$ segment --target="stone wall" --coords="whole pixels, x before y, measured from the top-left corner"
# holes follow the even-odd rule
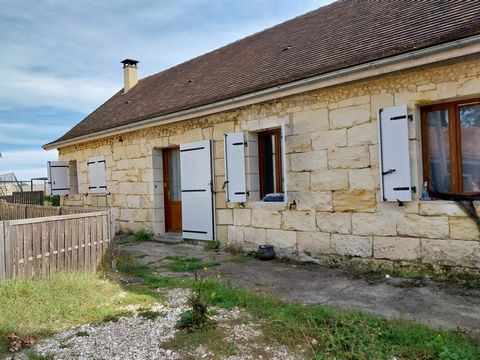
[[[473,222],[453,202],[413,200],[402,207],[380,201],[377,120],[377,109],[406,103],[415,117],[409,128],[413,184],[420,188],[422,171],[419,106],[433,103],[480,96],[480,60],[477,56],[360,81],[346,85],[333,87],[210,116],[128,133],[101,140],[60,149],[60,159],[77,160],[79,167],[80,195],[69,196],[64,203],[83,205],[107,204],[113,207],[120,226],[134,228],[146,226],[162,233],[163,219],[162,186],[155,188],[155,184],[161,184],[161,148],[206,139],[214,140],[214,155],[217,237],[221,242],[235,244],[247,249],[253,249],[260,244],[273,244],[285,254],[294,256],[305,254],[314,258],[337,257],[351,257],[387,263],[412,263],[480,269],[480,244],[478,232]],[[287,182],[288,203],[247,202],[243,207],[238,204],[226,204],[224,189],[224,164],[223,133],[237,131],[255,131],[279,126],[286,123]],[[101,197],[87,196],[87,158],[104,154],[107,166],[107,184],[110,195]]]

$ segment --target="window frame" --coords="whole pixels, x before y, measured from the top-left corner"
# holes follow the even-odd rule
[[[266,194],[266,185],[265,162],[265,141],[266,137],[274,135],[275,137],[275,188],[279,190],[278,193],[284,193],[283,184],[282,143],[282,129],[280,128],[268,129],[270,130],[262,131],[258,132],[258,152],[259,174],[259,184],[260,198],[263,199]]]
[[[423,180],[430,182],[429,138],[427,117],[427,113],[434,111],[444,110],[448,110],[448,136],[450,152],[450,186],[451,190],[448,194],[463,195],[475,194],[471,192],[463,192],[462,152],[461,133],[460,122],[460,106],[475,105],[480,104],[480,98],[471,99],[424,106],[420,108],[421,114],[421,129],[422,149],[423,171]]]

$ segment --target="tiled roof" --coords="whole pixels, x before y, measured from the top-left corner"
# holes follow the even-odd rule
[[[260,32],[141,80],[125,95],[121,90],[55,142],[67,140],[158,116],[207,104],[336,70],[475,35],[480,34],[480,1],[463,1],[433,0],[411,1],[403,0],[373,1],[339,1]]]

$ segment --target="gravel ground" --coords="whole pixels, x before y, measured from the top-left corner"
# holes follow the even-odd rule
[[[66,359],[93,360],[137,360],[144,359],[173,360],[182,359],[186,357],[200,359],[217,359],[216,355],[203,346],[197,347],[193,352],[187,349],[176,351],[162,348],[162,343],[175,337],[178,330],[174,327],[181,313],[187,309],[187,301],[190,294],[189,290],[181,289],[172,289],[167,294],[165,303],[151,309],[160,313],[156,319],[151,320],[140,317],[122,317],[116,322],[108,322],[97,325],[84,325],[61,332],[50,338],[40,340],[31,350],[42,356],[47,356],[60,360]],[[227,360],[271,359],[276,360],[296,360],[301,358],[290,353],[286,347],[273,343],[265,344],[259,325],[251,322],[250,316],[240,309],[227,310],[214,308],[215,315],[211,317],[225,333],[225,341],[236,346],[237,354],[223,358]],[[9,358],[13,360],[29,360],[28,353],[22,352]]]

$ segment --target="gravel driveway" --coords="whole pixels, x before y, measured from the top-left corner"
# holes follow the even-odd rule
[[[228,310],[213,308],[215,315],[211,316],[216,325],[224,331],[226,343],[235,345],[237,354],[223,357],[213,353],[201,345],[192,350],[184,349],[175,351],[165,348],[164,344],[169,340],[173,339],[179,330],[175,327],[181,313],[188,309],[187,301],[191,291],[184,289],[173,289],[168,291],[165,303],[156,305],[152,310],[161,313],[156,319],[150,320],[140,316],[124,317],[115,322],[111,321],[96,325],[84,325],[61,332],[50,338],[41,340],[31,349],[37,354],[49,359],[63,360],[164,360],[202,359],[248,360],[259,359],[286,360],[299,360],[303,358],[291,353],[286,347],[275,343],[265,344],[264,338],[260,341],[256,340],[263,336],[258,324],[253,323],[248,315],[243,310],[237,309]],[[25,351],[8,358],[12,360],[27,360],[31,358]],[[133,307],[127,310],[135,310]]]

